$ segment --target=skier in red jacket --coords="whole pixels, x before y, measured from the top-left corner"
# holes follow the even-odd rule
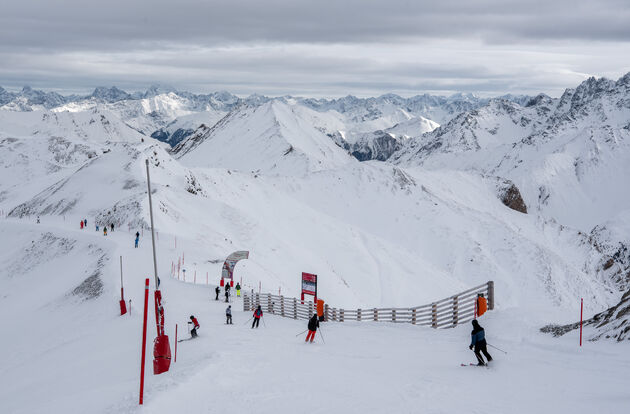
[[[194,338],[198,336],[197,333],[197,329],[201,328],[200,327],[200,326],[197,319],[192,315],[190,317],[191,321],[187,323],[194,325],[193,326],[191,332],[191,337]]]
[[[259,304],[257,308],[254,312],[253,317],[252,330],[254,327],[258,328],[260,320],[260,319],[263,315],[263,312],[260,305]]]

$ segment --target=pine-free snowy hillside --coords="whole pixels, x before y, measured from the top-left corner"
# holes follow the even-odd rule
[[[8,363],[0,367],[0,412],[236,412],[291,413],[303,405],[327,412],[440,412],[529,413],[533,411],[568,413],[621,412],[629,403],[627,341],[588,341],[579,349],[577,332],[571,330],[559,339],[539,331],[542,326],[575,323],[583,297],[585,319],[611,321],[606,326],[589,323],[585,330],[586,339],[627,338],[628,236],[630,206],[624,192],[614,186],[630,173],[628,75],[618,81],[590,80],[556,100],[540,94],[523,106],[518,98],[485,101],[466,95],[434,101],[441,105],[458,101],[467,111],[439,125],[417,113],[430,98],[406,99],[390,95],[366,99],[319,100],[251,97],[249,103],[224,93],[205,97],[160,89],[142,95],[104,89],[85,99],[67,98],[52,110],[32,106],[21,112],[12,104],[26,97],[10,95],[0,117],[0,327],[12,337],[0,345]],[[406,307],[432,303],[492,279],[495,283],[496,308],[480,318],[490,344],[494,360],[488,369],[459,365],[472,362],[469,325],[441,330],[403,324],[364,322],[323,323],[315,344],[304,344],[305,322],[265,314],[259,329],[252,329],[241,300],[233,298],[234,325],[225,325],[225,303],[215,301],[213,292],[227,254],[248,249],[250,258],[239,262],[234,273],[245,289],[299,297],[301,271],[318,274],[318,295],[332,306],[347,308]],[[166,328],[174,352],[175,323],[180,337],[187,337],[187,322],[192,314],[201,322],[200,338],[178,344],[178,355],[169,372],[153,377],[149,355],[144,409],[137,408],[141,315],[144,278],[153,279],[145,160],[151,172],[158,272],[164,297]],[[120,255],[123,259],[125,299],[131,300],[131,313],[119,317]],[[149,136],[153,127],[171,137],[180,129],[185,138],[173,148]],[[344,144],[358,142],[373,152],[361,163]],[[149,323],[148,356],[156,329]],[[102,227],[113,224],[116,230],[104,236]],[[136,230],[140,233],[139,248],[133,248]],[[381,132],[397,142],[389,147]],[[149,322],[156,319],[149,305]],[[387,152],[387,161],[374,160]]]
[[[270,102],[258,107],[248,107],[232,112],[204,134],[194,136],[174,148],[173,152],[183,164],[192,167],[219,167],[239,170],[279,174],[301,174],[333,168],[354,161],[348,154],[312,124],[302,111],[298,111],[291,105],[275,102]]]

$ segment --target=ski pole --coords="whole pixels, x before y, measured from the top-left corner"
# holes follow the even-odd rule
[[[318,331],[322,340],[322,341],[325,345],[325,341],[322,333],[321,332],[321,327]]]
[[[487,344],[487,345],[506,354],[507,354],[507,352],[488,343]]]
[[[308,330],[309,329],[305,330],[295,335],[296,337],[303,334],[304,333]]]
[[[247,323],[253,319],[253,317],[250,317],[243,325],[249,324]]]
[[[266,325],[264,319],[264,318],[261,317],[261,318],[263,322],[263,325],[266,329]]]

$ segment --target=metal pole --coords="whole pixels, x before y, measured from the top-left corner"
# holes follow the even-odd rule
[[[146,346],[147,317],[148,309],[149,283],[148,277],[145,281],[144,309],[143,324],[142,354],[141,364],[140,385],[139,404],[142,405],[143,403],[144,379],[145,364]]]
[[[123,273],[122,260],[122,256],[120,256],[120,265],[121,283],[121,300],[125,301],[124,300],[123,283]]]
[[[154,265],[155,287],[157,291],[159,289],[158,278],[157,264],[156,257],[155,243],[154,226],[154,222],[152,208],[152,202],[151,189],[149,169],[149,161],[150,160],[146,159],[146,165],[147,179],[149,202],[150,213],[151,229],[152,242],[153,258]]]

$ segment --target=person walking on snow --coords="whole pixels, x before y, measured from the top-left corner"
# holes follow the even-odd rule
[[[37,216],[37,224],[40,224],[40,218],[41,217]]]
[[[231,305],[229,305],[226,310],[226,324],[232,324],[232,316]]]
[[[84,219],[84,227],[88,228],[87,227],[87,219]]]
[[[139,238],[140,237],[136,236],[135,241],[135,248],[138,248]]]
[[[313,316],[309,319],[308,326],[308,333],[306,337],[305,342],[308,342],[310,337],[310,342],[312,343],[314,339],[316,332],[316,331],[319,326],[319,321],[317,315],[318,314],[313,314]]]
[[[220,291],[220,289],[218,285],[215,289],[216,296],[215,299],[216,301],[220,300],[218,298]]]
[[[257,308],[254,312],[253,317],[252,330],[254,327],[258,328],[260,320],[260,319],[263,315],[263,312],[260,305],[259,304]]]
[[[84,227],[84,223],[82,220],[80,223],[80,229],[83,229]]]
[[[194,338],[198,336],[197,333],[197,329],[201,328],[200,327],[200,326],[197,319],[193,316],[195,315],[191,315],[190,318],[192,320],[187,323],[192,325],[191,334],[191,338]]]
[[[225,298],[226,298],[225,302],[227,303],[229,300],[230,288],[230,284],[228,283],[226,283],[225,288]]]
[[[99,226],[97,223],[95,226],[96,231],[98,232],[99,230]]]
[[[107,228],[106,225],[103,229],[104,236],[107,236]]]
[[[113,233],[114,229],[114,225],[112,222],[111,226],[111,230]]]
[[[237,283],[235,288],[236,290],[237,297],[241,297],[240,296],[241,287],[239,283]]]
[[[482,366],[486,365],[481,355],[482,351],[485,356],[488,362],[492,361],[492,357],[487,350],[487,344],[485,338],[485,332],[476,319],[472,320],[473,331],[472,329],[471,333],[471,343],[469,349],[473,350],[474,346],[474,351],[478,361],[477,365]]]

